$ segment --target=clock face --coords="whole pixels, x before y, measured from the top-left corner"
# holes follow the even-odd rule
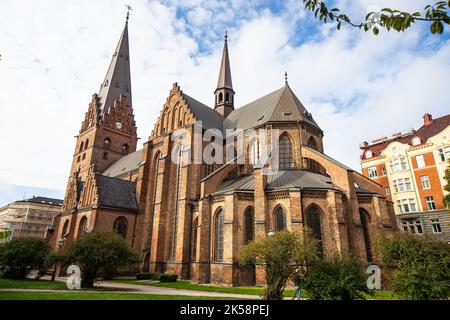
[[[118,129],[122,129],[123,125],[120,121],[118,121],[115,123],[115,127]]]

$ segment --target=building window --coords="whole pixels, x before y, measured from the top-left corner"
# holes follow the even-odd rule
[[[385,189],[385,193],[386,195],[390,195],[390,191],[389,187],[386,187]]]
[[[80,239],[82,235],[86,233],[87,229],[87,217],[85,216],[83,216],[80,221],[78,229],[77,239]]]
[[[315,239],[318,240],[319,244],[319,254],[323,256],[322,234],[321,225],[320,212],[318,208],[314,205],[313,205],[308,208],[306,216],[307,220],[307,226],[312,230],[312,234]]]
[[[221,93],[219,93],[219,102],[220,104],[223,100],[223,94]]]
[[[406,232],[409,232],[415,234],[423,234],[423,231],[422,224],[419,220],[416,220],[412,221],[402,221],[402,230]]]
[[[402,178],[394,180],[393,179],[393,184],[396,192],[412,191],[412,186],[411,179],[409,178]]]
[[[88,148],[89,144],[89,139],[87,139],[85,143],[84,150],[86,150]]]
[[[420,145],[421,143],[421,138],[419,137],[414,137],[412,140],[412,144],[413,146]]]
[[[311,136],[308,140],[308,147],[312,148],[310,149],[318,150],[318,148],[316,140],[315,141],[314,137]]]
[[[400,212],[403,213],[416,212],[417,210],[415,200],[412,198],[408,199],[397,200],[397,205],[399,209]]]
[[[377,168],[375,167],[369,167],[368,170],[369,178],[372,178],[377,177]]]
[[[423,190],[424,189],[430,189],[431,187],[429,177],[428,175],[425,175],[420,177]]]
[[[442,162],[444,162],[448,160],[450,160],[450,146],[446,146],[448,147],[443,147],[438,149],[438,153],[440,158]]]
[[[381,169],[381,174],[382,176],[386,176],[387,172],[386,174],[386,169],[387,168],[383,167]]]
[[[79,150],[79,152],[82,152],[84,148],[84,142],[81,142]]]
[[[286,229],[286,217],[283,208],[280,206],[276,209],[275,214],[275,227],[276,231],[280,231]]]
[[[418,155],[420,156],[416,156],[417,168],[424,168],[425,166],[424,156],[422,155]]]
[[[250,143],[249,150],[249,163],[251,166],[255,166],[258,163],[260,155],[259,141],[257,139],[253,139]]]
[[[372,254],[370,238],[369,231],[369,224],[370,218],[368,213],[363,209],[359,209],[361,225],[363,230],[363,234],[365,245],[367,260],[368,262],[372,262],[373,259]]]
[[[126,238],[128,222],[126,218],[122,216],[122,217],[117,218],[114,223],[114,231],[121,235],[124,238]]]
[[[247,208],[244,214],[244,218],[245,222],[244,221],[245,228],[244,239],[244,243],[247,244],[250,242],[254,239],[254,217],[253,210],[251,207]]]
[[[62,237],[66,236],[69,232],[69,220],[67,219],[64,223],[62,231]]]
[[[214,256],[214,260],[219,262],[223,261],[223,256],[224,242],[223,244],[224,236],[224,214],[222,209],[219,209],[219,211],[216,215],[215,226],[215,235]]]
[[[177,156],[176,179],[174,194],[175,195],[174,200],[175,206],[173,220],[172,239],[170,255],[170,259],[173,260],[176,258],[176,246],[178,233],[179,207],[179,202],[181,190],[182,174],[181,169],[182,171],[182,162],[183,158],[182,157],[183,147],[180,143],[176,148],[175,152]]]
[[[292,144],[287,134],[284,134],[280,137],[279,142],[279,159],[280,169],[294,168],[293,152],[293,149]]]
[[[110,147],[110,138],[105,138],[103,143],[103,147],[107,149],[111,148]]]
[[[82,156],[82,160],[85,160],[86,158],[86,154],[85,152]]]
[[[429,196],[425,198],[428,210],[431,211],[436,209],[434,198],[433,196]]]
[[[441,225],[439,221],[439,219],[431,219],[431,222],[432,230],[434,234],[441,233],[442,233]]]
[[[122,147],[122,154],[123,154],[127,155],[129,152],[129,148],[128,144],[124,144]]]
[[[407,169],[406,157],[402,157],[394,160],[392,160],[390,162],[390,167],[392,172],[402,171]]]

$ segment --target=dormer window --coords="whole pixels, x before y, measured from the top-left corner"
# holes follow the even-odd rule
[[[372,158],[373,156],[373,154],[371,150],[367,150],[365,155],[366,159]]]
[[[416,136],[416,137],[413,138],[411,142],[413,146],[416,146],[421,144],[422,142],[421,138]]]

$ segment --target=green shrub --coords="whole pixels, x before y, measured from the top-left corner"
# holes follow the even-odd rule
[[[111,232],[99,232],[97,231],[84,235],[81,239],[71,242],[66,254],[66,260],[68,264],[73,263],[78,265],[82,272],[82,277],[81,286],[89,288],[93,286],[94,282],[102,272],[114,270],[120,267],[129,266],[137,261],[137,255],[128,246],[123,238],[118,234]]]
[[[162,282],[176,282],[178,277],[179,276],[175,274],[157,273],[137,273],[136,275],[136,279],[139,280],[154,280]]]
[[[174,274],[160,274],[159,281],[162,282],[176,282],[178,277],[178,275]]]
[[[45,268],[47,258],[50,252],[50,246],[45,240],[36,238],[28,237],[30,238],[23,238],[15,239],[1,246],[0,247],[0,266],[3,266],[4,272],[3,277],[14,279],[25,279],[28,274],[31,270],[44,270]]]
[[[369,292],[366,283],[368,275],[366,274],[365,269],[353,256],[346,256],[342,257],[336,254],[330,261],[321,260],[316,262],[313,266],[308,268],[305,272],[296,274],[294,280],[297,286],[307,291],[311,299],[322,300],[345,300],[364,299],[364,294]]]
[[[393,268],[391,285],[393,290],[401,296],[407,299],[414,300],[447,299],[450,295],[450,246],[445,242],[426,236],[421,236],[413,235],[407,232],[398,232],[391,238],[379,238],[377,244],[377,249],[381,256],[384,264],[389,268]]]

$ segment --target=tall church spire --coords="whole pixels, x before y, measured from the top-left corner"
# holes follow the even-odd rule
[[[99,92],[100,104],[100,109],[103,114],[108,112],[108,108],[112,107],[115,100],[119,101],[120,95],[126,96],[128,106],[132,106],[131,82],[130,71],[129,43],[128,38],[128,26],[129,12],[128,10],[125,26],[121,35],[106,75]]]
[[[214,93],[215,95],[215,110],[225,119],[234,109],[234,92],[232,84],[231,70],[230,66],[228,50],[228,36],[225,30],[225,36],[223,52],[219,74],[218,82],[217,87]]]

